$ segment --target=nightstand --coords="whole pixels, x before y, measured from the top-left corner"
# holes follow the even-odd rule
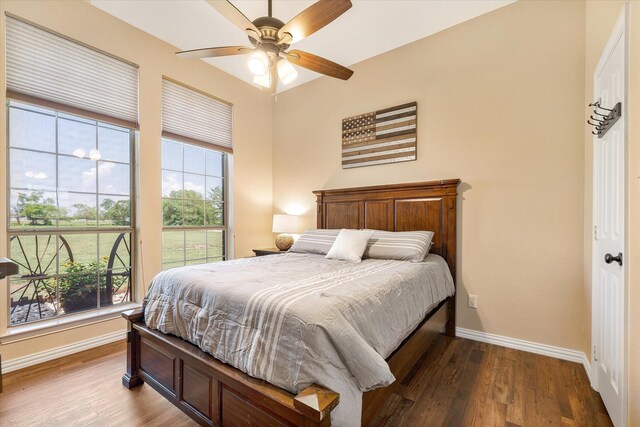
[[[0,280],[8,276],[14,275],[18,273],[18,265],[12,261],[8,259],[4,258],[0,258]],[[0,394],[3,390],[2,383],[2,365],[1,361],[3,356],[0,353]]]
[[[277,248],[266,248],[262,249],[253,249],[253,253],[254,252],[256,256],[263,256],[267,255],[280,254],[287,253],[287,251],[282,251]]]

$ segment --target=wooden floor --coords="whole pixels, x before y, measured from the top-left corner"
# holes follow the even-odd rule
[[[496,346],[442,336],[414,369],[397,393],[389,399],[374,422],[378,426],[607,426],[611,424],[599,396],[591,388],[581,365]],[[0,394],[0,426],[193,426],[194,422],[149,387],[143,385],[129,392],[120,383],[125,361],[125,346],[123,342],[108,345],[20,371],[4,375],[4,392]]]

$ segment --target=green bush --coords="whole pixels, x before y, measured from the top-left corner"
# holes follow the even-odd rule
[[[59,277],[59,288],[60,302],[65,313],[69,313],[93,308],[97,308],[97,299],[96,290],[99,277],[100,298],[101,306],[113,305],[113,301],[107,300],[106,283],[106,274],[108,258],[105,256],[100,259],[100,262],[94,261],[87,263],[68,261],[64,264],[64,270],[66,274]]]

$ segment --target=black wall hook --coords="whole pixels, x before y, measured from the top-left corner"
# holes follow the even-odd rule
[[[602,138],[607,132],[617,121],[622,116],[622,106],[621,102],[618,102],[613,109],[609,109],[605,108],[600,105],[600,100],[589,104],[590,107],[596,107],[593,111],[594,115],[590,116],[587,123],[596,129],[591,133],[598,136],[598,138]],[[598,112],[597,109],[608,111],[607,115]],[[595,115],[603,117],[602,119],[594,117]]]
[[[592,114],[590,117],[591,120],[601,123],[599,124],[603,124],[607,123],[607,120],[602,120],[593,116]]]
[[[613,112],[615,111],[615,107],[614,109],[608,109],[603,107],[598,104],[597,106],[596,104],[596,108],[599,109],[604,110],[609,112]]]

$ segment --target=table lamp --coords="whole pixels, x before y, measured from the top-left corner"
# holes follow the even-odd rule
[[[293,236],[290,234],[298,231],[298,217],[294,215],[282,214],[275,214],[273,217],[273,224],[272,231],[275,233],[280,233],[275,240],[276,247],[282,251],[286,251],[293,245],[294,241]]]

